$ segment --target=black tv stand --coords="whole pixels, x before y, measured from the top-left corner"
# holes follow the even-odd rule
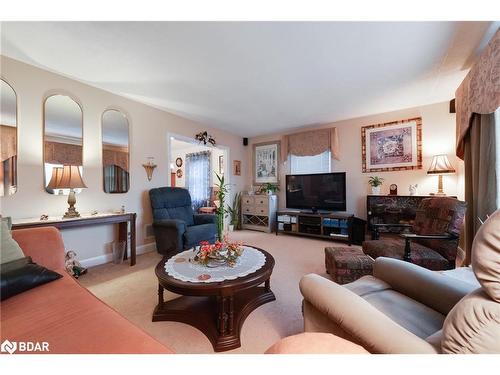
[[[365,221],[356,217],[352,214],[342,213],[311,211],[306,212],[304,211],[281,210],[276,212],[276,225],[275,230],[277,236],[279,233],[306,236],[333,240],[338,241],[346,241],[349,245],[354,244],[360,244],[364,241],[365,233]]]

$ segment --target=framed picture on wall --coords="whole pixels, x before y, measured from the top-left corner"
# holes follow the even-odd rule
[[[218,159],[218,166],[219,172],[218,172],[221,176],[224,172],[224,160],[223,155],[220,155]]]
[[[279,165],[280,141],[274,141],[270,142],[255,144],[253,146],[253,166],[254,184],[273,183],[279,183]]]
[[[403,170],[422,169],[422,118],[415,118],[361,127],[362,159],[362,172],[398,171]]]
[[[241,161],[237,160],[234,160],[233,163],[233,175],[238,176],[242,175],[241,174]]]

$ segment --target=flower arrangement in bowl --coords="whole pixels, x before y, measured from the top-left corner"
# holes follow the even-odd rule
[[[238,258],[242,255],[243,251],[242,243],[229,241],[228,237],[224,235],[223,241],[217,241],[213,244],[211,244],[207,241],[202,241],[194,258],[194,261],[208,267],[216,267],[224,265],[227,265],[232,268],[236,263]]]

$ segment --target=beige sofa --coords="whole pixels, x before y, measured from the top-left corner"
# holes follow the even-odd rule
[[[378,258],[374,265],[373,276],[366,276],[354,282],[341,286],[327,279],[314,274],[304,276],[300,283],[300,289],[304,299],[303,304],[304,328],[306,332],[330,332],[362,346],[371,353],[500,353],[500,211],[496,211],[483,225],[478,232],[474,241],[472,257],[474,274],[482,287],[478,288],[473,285],[403,261],[387,258]]]

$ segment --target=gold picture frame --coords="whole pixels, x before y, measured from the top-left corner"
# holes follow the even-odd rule
[[[422,169],[422,117],[413,118],[361,127],[362,167],[362,173],[374,172],[395,171]]]

